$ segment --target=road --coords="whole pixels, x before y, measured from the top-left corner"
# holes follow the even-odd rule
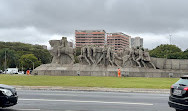
[[[108,92],[95,92],[73,91],[61,91],[41,90],[18,90],[19,99],[19,103],[15,106],[9,108],[1,109],[0,110],[3,111],[175,111],[174,109],[170,108],[169,107],[167,103],[168,101],[168,94],[158,94],[136,93],[130,93]]]

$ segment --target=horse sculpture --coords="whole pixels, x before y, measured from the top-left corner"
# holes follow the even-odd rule
[[[75,61],[74,56],[75,50],[71,47],[68,46],[68,42],[66,37],[62,37],[61,44],[61,46],[58,46],[58,57],[63,56],[61,55],[66,55],[70,57],[71,59],[71,64],[74,64]]]

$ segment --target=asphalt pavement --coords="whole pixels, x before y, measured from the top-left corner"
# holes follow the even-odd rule
[[[141,93],[137,93],[115,92],[110,92],[80,91],[67,91],[47,90],[18,90],[19,99],[18,104],[12,107],[3,109],[0,109],[0,111],[175,111],[174,109],[170,108],[169,107],[167,101],[168,103],[168,98],[169,94],[161,94]]]

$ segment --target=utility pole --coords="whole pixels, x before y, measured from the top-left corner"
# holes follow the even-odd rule
[[[6,56],[6,49],[5,52],[5,74],[7,73],[7,69],[6,66],[7,68],[7,64],[6,61],[7,63]]]
[[[34,62],[32,62],[33,64],[33,71],[34,69]]]

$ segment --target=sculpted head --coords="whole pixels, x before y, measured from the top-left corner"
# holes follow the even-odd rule
[[[61,45],[60,40],[50,40],[49,43],[51,46],[51,47],[55,48],[53,47],[57,47]]]
[[[65,47],[69,46],[68,45],[67,37],[62,37],[61,41],[61,45]]]

